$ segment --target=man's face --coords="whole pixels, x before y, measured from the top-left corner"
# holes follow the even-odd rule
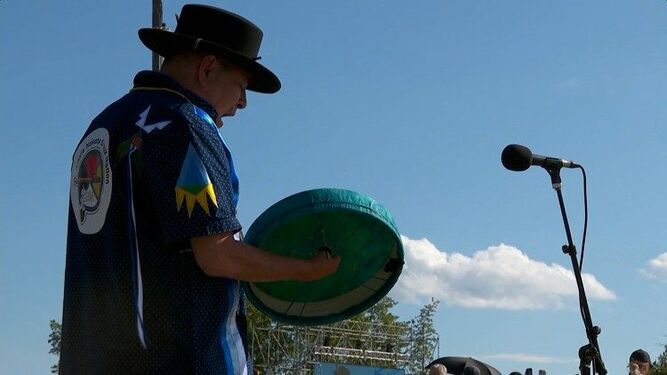
[[[250,78],[249,74],[242,69],[234,65],[226,63],[216,59],[216,62],[207,76],[207,87],[206,94],[204,98],[215,108],[218,114],[219,118],[215,119],[217,127],[223,127],[222,117],[229,116],[234,116],[237,110],[245,108],[247,104],[246,95],[246,91]]]
[[[632,361],[629,365],[631,375],[646,375],[649,373],[650,367],[650,363],[645,363]]]

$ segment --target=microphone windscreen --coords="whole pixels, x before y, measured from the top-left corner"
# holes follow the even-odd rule
[[[522,171],[526,170],[531,166],[532,162],[532,153],[527,147],[520,145],[514,144],[506,146],[502,153],[501,158],[503,166],[508,169],[514,171]]]

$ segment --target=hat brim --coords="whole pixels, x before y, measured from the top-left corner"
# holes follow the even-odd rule
[[[280,81],[275,74],[265,67],[257,62],[224,46],[202,39],[197,45],[197,50],[208,52],[225,58],[244,69],[251,75],[251,80],[248,86],[247,90],[263,93],[274,93],[280,90],[281,86]],[[143,44],[150,49],[160,55],[166,58],[171,56],[178,52],[189,50],[194,50],[196,39],[191,36],[159,29],[143,28],[138,31],[139,37]]]

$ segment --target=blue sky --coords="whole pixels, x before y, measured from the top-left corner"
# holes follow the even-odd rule
[[[249,94],[249,107],[227,121],[223,131],[233,152],[241,184],[240,219],[246,228],[270,205],[293,193],[318,187],[338,187],[362,192],[380,201],[391,211],[404,238],[407,265],[392,294],[400,303],[396,313],[408,320],[433,296],[441,301],[435,320],[440,337],[440,356],[461,355],[488,361],[503,372],[543,368],[552,374],[574,374],[577,370],[577,351],[586,341],[569,260],[559,249],[566,241],[557,202],[546,173],[536,167],[520,174],[504,170],[499,155],[508,143],[526,144],[536,153],[573,159],[587,168],[590,218],[584,270],[593,322],[602,328],[600,346],[610,374],[623,373],[629,353],[642,346],[655,359],[667,341],[667,206],[664,169],[667,114],[667,1],[370,1],[344,2],[286,1],[217,1],[210,3],[244,15],[265,30],[261,61],[280,77],[284,88],[276,95]],[[151,2],[122,0],[110,2],[1,0],[0,5],[0,148],[1,152],[0,257],[0,373],[45,374],[55,358],[48,354],[48,321],[61,315],[69,173],[72,152],[90,120],[108,104],[128,91],[135,72],[150,68],[151,56],[138,39],[136,30],[151,23]],[[576,242],[579,246],[583,224],[582,178],[578,170],[562,170],[564,196]],[[172,29],[183,1],[164,1],[165,20]]]

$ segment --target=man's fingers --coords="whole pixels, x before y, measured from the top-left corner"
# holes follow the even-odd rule
[[[331,259],[333,256],[332,252],[330,248],[325,246],[323,246],[318,249],[319,252],[324,252],[327,258],[327,259]]]

